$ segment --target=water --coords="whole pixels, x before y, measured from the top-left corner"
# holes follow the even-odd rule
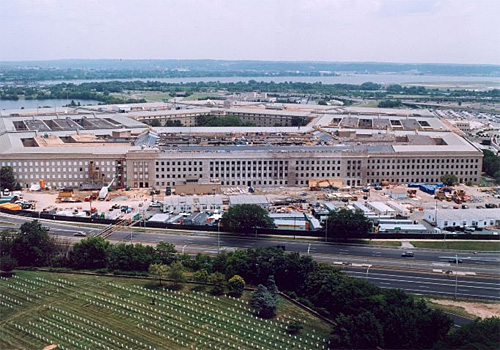
[[[6,100],[0,100],[0,110],[16,109],[20,109],[23,107],[26,109],[37,108],[41,108],[45,106],[49,106],[52,108],[61,107],[70,103],[71,99],[69,101],[65,99],[60,99],[38,100],[25,100],[21,99],[16,101]],[[98,103],[98,101],[92,100],[74,100],[77,104],[79,101],[82,106],[92,104],[94,105]]]
[[[168,83],[206,82],[217,81],[224,83],[245,82],[252,80],[268,82],[304,82],[309,83],[320,82],[324,84],[335,84],[339,83],[352,84],[360,84],[369,81],[382,84],[424,84],[426,83],[435,84],[439,83],[448,84],[484,85],[483,88],[496,88],[500,87],[500,77],[480,76],[456,76],[434,75],[386,74],[345,74],[337,76],[309,77],[271,77],[267,76],[261,77],[211,77],[189,78],[167,78],[145,79],[113,79],[116,81],[158,81]],[[72,80],[50,81],[39,82],[43,85],[51,85],[65,82],[70,83],[79,84],[85,82],[98,82],[111,81],[106,79],[104,80]]]
[[[427,84],[443,88],[460,86],[471,89],[482,90],[500,88],[500,77],[480,76],[456,76],[432,75],[388,74],[344,74],[339,76],[307,77],[219,77],[183,78],[132,79],[114,79],[118,81],[158,81],[168,83],[206,82],[217,81],[224,83],[247,82],[250,80],[269,82],[302,82],[309,83],[320,82],[324,84],[335,84],[339,83],[352,84],[361,84],[369,81],[381,84],[406,84],[425,85]],[[64,99],[56,100],[34,100],[0,101],[0,110],[6,109],[35,108],[43,106],[60,107],[69,103],[69,101]],[[102,82],[111,80],[63,80],[59,81],[48,81],[40,82],[40,85],[52,85],[64,82],[78,84],[85,82]],[[90,104],[97,104],[97,101],[87,100],[75,100],[83,105]]]

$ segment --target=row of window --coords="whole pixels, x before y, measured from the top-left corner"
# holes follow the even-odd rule
[[[11,161],[13,162],[8,161],[6,162],[0,162],[0,166],[24,167],[28,166],[32,167],[35,166],[84,166],[82,165],[89,166],[89,161]],[[92,163],[97,166],[97,165],[106,166],[112,166],[116,165],[116,161],[96,161]]]
[[[367,169],[463,169],[476,168],[476,169],[480,166],[477,164],[471,164],[470,166],[467,164],[455,164],[449,165],[450,164],[443,165],[445,164],[441,165],[391,165],[383,165],[371,166],[373,167],[368,166]]]
[[[161,161],[156,161],[156,165],[157,167],[161,165],[162,166],[168,166],[173,165],[171,166],[179,165],[187,166],[186,165],[192,166],[190,165],[203,165],[202,161]]]
[[[440,178],[431,178],[427,177],[428,178],[373,178],[368,178],[367,181],[369,183],[380,183],[384,181],[388,181],[391,183],[436,183],[440,182]],[[458,178],[459,183],[466,183],[470,181],[473,182],[478,182],[478,178],[469,177],[464,178]]]
[[[400,171],[394,172],[395,171],[389,172],[390,171],[384,172],[385,171],[381,172],[367,172],[367,176],[376,176],[393,175],[391,176],[398,175],[417,175],[421,176],[426,175],[443,175],[446,173],[444,172],[435,171],[417,172],[413,172],[408,171],[404,172],[398,172]],[[479,171],[461,171],[459,172],[454,172],[455,175],[477,175]]]
[[[437,158],[419,159],[421,158],[413,159],[415,158],[409,159],[397,159],[391,158],[393,159],[368,159],[368,163],[374,163],[378,164],[383,163],[389,164],[394,163],[392,164],[401,163],[458,163],[479,163],[479,158],[470,159],[468,158],[447,158],[443,159]]]

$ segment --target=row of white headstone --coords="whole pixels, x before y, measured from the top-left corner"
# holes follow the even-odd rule
[[[93,321],[66,311],[50,306],[49,305],[49,309],[62,314],[73,319],[80,321],[86,324],[99,329],[108,334],[119,337],[128,341],[145,347],[149,349],[150,345],[133,338],[114,330],[97,323]],[[66,320],[61,317],[54,315],[55,318],[59,320],[73,325],[78,325],[73,322]]]
[[[175,318],[175,314],[173,315],[153,307],[139,303],[131,301],[127,299],[114,295],[115,294],[103,293],[105,294],[123,301],[132,303],[164,315]],[[209,318],[214,316],[211,314],[207,314],[206,312],[202,312],[207,318],[202,319],[205,321],[220,327],[227,329],[227,326],[220,323],[214,321],[210,322]],[[97,299],[122,307],[130,309],[126,304],[120,303],[115,302],[107,298],[97,297]],[[141,291],[136,291],[136,293],[163,300],[164,298],[160,297],[146,289],[147,290]],[[193,318],[198,319],[200,318],[196,314],[192,314],[177,310],[179,312]],[[264,330],[251,327],[249,327],[249,330],[263,334],[264,334]],[[313,342],[307,340],[304,336],[304,339],[300,338],[299,337],[298,342],[310,343],[313,344]],[[189,307],[186,308],[192,309],[197,312],[200,310]],[[267,320],[263,322],[269,323],[273,323],[273,321]],[[246,328],[245,326],[240,324],[236,322],[237,325]],[[267,330],[271,330],[271,326],[266,326]],[[141,312],[134,308],[130,308],[134,311]],[[221,311],[224,315],[229,315],[229,313],[225,313]],[[228,319],[223,319],[226,321],[233,321]],[[285,332],[290,338],[292,336]],[[275,326],[279,323],[274,322]],[[293,339],[297,340],[296,335]],[[256,322],[252,322],[256,325],[258,325]],[[123,289],[128,290],[125,286]],[[278,336],[277,335],[277,339],[281,340]],[[235,331],[234,327],[232,331]],[[282,338],[282,341],[286,340]],[[116,285],[118,287],[122,286]],[[263,326],[261,324],[258,326]]]

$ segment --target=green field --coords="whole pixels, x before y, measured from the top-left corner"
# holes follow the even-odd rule
[[[380,241],[378,240],[370,240],[368,241],[367,241],[369,245],[378,246],[383,246],[400,247],[401,245],[401,241],[393,240]]]
[[[160,287],[148,280],[21,271],[11,278],[0,277],[0,349],[40,349],[53,344],[58,345],[57,349],[151,349],[324,349],[329,332],[329,325],[282,298],[277,316],[271,320],[264,320],[253,316],[245,294],[242,299],[212,296],[205,293],[191,291],[187,288],[175,291]],[[296,318],[305,326],[298,335],[289,335],[286,331],[286,324]]]
[[[445,241],[447,242],[439,241],[426,242],[422,241],[411,241],[412,245],[418,248],[443,249],[463,250],[482,251],[500,251],[500,241],[493,242],[471,241]]]

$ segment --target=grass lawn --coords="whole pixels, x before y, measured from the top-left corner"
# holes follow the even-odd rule
[[[373,240],[369,239],[371,240],[357,240],[347,241],[344,243],[355,244],[365,245],[378,246],[384,246],[399,247],[401,246],[401,242],[396,240]]]
[[[401,245],[401,241],[392,240],[378,241],[371,240],[367,241],[369,245],[378,246],[383,246],[400,247]]]
[[[48,345],[57,344],[59,349],[158,349],[280,349],[323,349],[330,330],[329,325],[285,300],[281,300],[277,316],[270,321],[254,317],[248,303],[248,293],[240,299],[212,296],[205,293],[192,291],[189,284],[176,291],[158,285],[149,280],[23,271],[19,271],[13,278],[0,278],[0,349],[41,349]],[[295,319],[300,320],[305,327],[296,337],[286,332],[286,324]]]
[[[425,248],[448,249],[461,250],[484,251],[500,251],[500,242],[496,241],[496,242],[469,241],[445,241],[447,242],[437,241],[428,242],[420,241],[411,241],[411,244],[418,248]]]
[[[216,97],[218,96],[214,94],[202,93],[194,93],[184,98],[184,100],[189,101],[203,99],[209,99],[212,97]]]
[[[131,98],[136,99],[140,99],[144,98],[147,102],[161,102],[165,99],[166,100],[168,100],[172,98],[169,94],[169,93],[164,92],[146,91],[127,91],[129,92],[121,93],[113,93],[110,95],[117,97],[125,99],[129,99]]]

